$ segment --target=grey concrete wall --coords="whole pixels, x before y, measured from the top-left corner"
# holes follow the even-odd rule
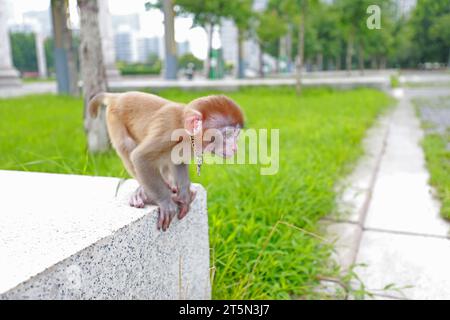
[[[156,229],[157,207],[139,209],[128,207],[128,197],[138,184],[133,180],[128,180],[119,186],[119,179],[94,177],[4,171],[0,171],[0,193],[2,197],[0,222],[0,299],[209,299],[211,295],[209,261],[208,223],[206,205],[206,191],[199,185],[195,185],[197,196],[188,215],[181,221],[174,221],[167,232],[161,232]]]

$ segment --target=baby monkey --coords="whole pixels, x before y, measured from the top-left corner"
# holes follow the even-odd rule
[[[188,213],[191,202],[195,199],[195,192],[191,191],[188,169],[188,161],[173,161],[172,152],[174,146],[192,148],[199,173],[203,152],[210,152],[223,157],[232,157],[236,151],[239,133],[244,124],[243,114],[239,106],[231,99],[222,95],[213,95],[195,99],[186,105],[168,100],[156,95],[137,92],[127,92],[123,93],[100,93],[93,97],[89,103],[88,110],[92,117],[97,117],[99,106],[106,106],[106,118],[109,135],[112,144],[122,161],[129,174],[139,182],[139,186],[130,199],[130,206],[141,208],[148,204],[159,205],[158,228],[166,231],[177,212],[180,220]],[[174,132],[178,133],[174,138]]]

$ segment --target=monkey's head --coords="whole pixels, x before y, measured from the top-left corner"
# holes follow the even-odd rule
[[[239,136],[240,130],[244,125],[244,118],[243,113],[239,106],[231,99],[222,95],[212,95],[193,100],[187,106],[184,119],[184,127],[190,136],[201,135],[202,147],[203,152],[209,152],[224,157],[232,157],[237,150],[237,140]]]

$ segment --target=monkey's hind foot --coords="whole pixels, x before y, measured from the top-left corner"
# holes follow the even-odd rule
[[[132,195],[129,202],[130,206],[137,208],[143,208],[148,204],[153,204],[153,203],[148,197],[145,193],[143,187],[139,186],[136,190]]]

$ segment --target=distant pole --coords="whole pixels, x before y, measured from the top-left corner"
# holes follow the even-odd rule
[[[78,78],[76,66],[75,65],[71,31],[68,27],[69,14],[68,7],[68,0],[51,0],[51,6],[54,42],[54,53],[55,65],[58,89],[58,93],[63,94],[70,94],[75,96],[79,94],[77,83]]]
[[[35,39],[36,53],[38,69],[39,77],[43,79],[43,78],[47,78],[47,66],[45,53],[44,46],[44,42],[42,34],[37,30],[35,32]]]
[[[172,80],[177,79],[177,51],[175,39],[174,21],[174,17],[173,0],[163,0],[164,23],[165,31],[165,79]]]
[[[21,83],[19,76],[19,72],[13,67],[11,49],[7,23],[6,8],[6,0],[0,0],[0,86],[9,86],[20,85]]]
[[[244,37],[243,32],[242,30],[238,28],[238,66],[237,75],[239,79],[244,79],[245,77],[245,70],[244,51]]]
[[[117,68],[115,64],[115,48],[113,31],[111,17],[109,9],[108,0],[98,0],[98,5],[99,13],[98,15],[99,25],[102,43],[103,57],[104,64],[106,69],[106,75],[108,80],[120,78],[120,73]]]
[[[306,13],[305,15],[306,7],[306,0],[303,0],[301,4],[299,32],[298,37],[299,37],[298,42],[298,54],[297,61],[296,84],[296,91],[297,95],[301,95],[302,89],[302,72],[304,61],[304,45],[305,27],[305,23]]]
[[[291,73],[292,71],[292,44],[293,30],[293,26],[294,25],[290,24],[288,26],[288,32],[286,40],[286,44],[287,62],[287,67],[288,73]]]

